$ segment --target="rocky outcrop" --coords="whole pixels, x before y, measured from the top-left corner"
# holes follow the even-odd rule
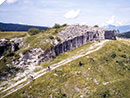
[[[8,49],[10,45],[9,45],[7,40],[1,39],[0,42],[0,56],[2,56],[7,49]]]
[[[10,53],[15,51],[19,48],[19,44],[22,42],[14,42],[12,38],[12,40],[1,39],[0,42],[0,57],[4,55],[8,52],[10,52]]]
[[[23,54],[21,52],[19,55],[19,59],[17,60],[13,60],[13,62],[12,62],[15,67],[20,67],[25,68],[30,65],[36,65],[41,63],[52,59],[61,54],[74,49],[79,47],[91,41],[94,41],[108,39],[114,40],[116,39],[115,35],[115,31],[109,31],[99,28],[89,27],[85,26],[81,26],[77,25],[78,26],[69,26],[63,31],[58,33],[58,36],[61,40],[61,42],[54,45],[54,47],[46,50],[42,50],[41,48],[34,48],[29,50]],[[11,49],[12,53],[13,52],[18,48],[22,46],[23,46],[23,42],[22,38],[13,38],[15,39],[7,40],[0,40],[0,50],[1,48],[0,55],[2,55],[7,49]]]
[[[25,68],[29,65],[37,65],[38,64],[39,65],[41,63],[52,59],[55,58],[55,54],[54,56],[55,52],[54,54],[54,49],[48,49],[45,51],[44,51],[40,48],[34,48],[28,51],[24,54],[21,53],[20,55],[19,53],[20,57],[19,59],[12,62],[15,66],[16,67],[20,67]]]

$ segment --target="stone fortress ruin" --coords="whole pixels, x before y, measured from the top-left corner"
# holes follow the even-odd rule
[[[56,55],[56,56],[60,54],[68,51],[79,47],[91,41],[103,40],[105,39],[116,40],[115,32],[117,31],[112,30],[114,31],[109,31],[101,28],[95,27],[82,26],[78,25],[71,25],[73,26],[68,26],[66,29],[61,32],[60,31],[58,36],[62,41],[63,42],[59,44],[54,47],[54,48]]]
[[[59,37],[61,41],[56,44],[52,47],[48,48],[50,49],[43,50],[40,48],[34,48],[29,50],[24,54],[19,54],[20,58],[17,60],[15,60],[11,63],[15,66],[18,66],[23,68],[30,65],[34,65],[41,64],[43,62],[53,59],[57,56],[61,54],[69,51],[79,47],[89,42],[93,41],[109,39],[112,40],[116,40],[115,31],[111,31],[105,30],[101,28],[95,27],[82,26],[76,25],[70,25],[72,26],[67,26],[64,30],[58,33],[58,39]],[[12,39],[10,40],[1,40],[0,43],[1,53],[0,51],[0,55],[1,57],[3,53],[10,48],[12,52],[15,51],[20,44],[23,43],[22,39],[20,38],[16,39],[13,39],[13,40],[14,43],[9,43]]]
[[[116,31],[112,30],[114,31],[110,31],[97,27],[90,27],[83,25],[85,26],[75,25],[71,25],[73,26],[68,26],[66,29],[61,32],[60,32],[58,36],[61,37],[59,38],[63,40],[61,41],[63,41],[74,38],[78,36],[86,35],[85,38],[86,36],[88,41],[99,40],[110,39],[115,40],[116,39],[115,34]]]

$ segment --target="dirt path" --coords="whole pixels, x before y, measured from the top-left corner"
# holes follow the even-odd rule
[[[53,70],[57,68],[70,62],[77,59],[92,53],[98,50],[103,47],[104,43],[108,42],[110,40],[103,40],[103,41],[96,43],[95,44],[90,46],[87,50],[87,52],[82,54],[83,53],[77,54],[74,56],[70,57],[55,64],[50,65],[51,70]],[[6,92],[7,90],[7,94],[2,97],[4,97],[9,95],[14,92],[15,92],[20,89],[29,84],[31,81],[29,81],[23,84],[20,83],[22,83],[26,81],[27,81],[27,79],[23,79],[14,84],[10,87],[2,91],[2,93]],[[33,74],[35,80],[36,79],[40,77],[49,72],[48,69],[49,68],[46,68],[42,70]]]

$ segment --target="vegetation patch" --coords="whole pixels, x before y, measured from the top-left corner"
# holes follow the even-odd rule
[[[31,35],[35,35],[41,32],[40,31],[40,30],[36,28],[32,28],[28,30],[28,34]]]
[[[25,37],[27,34],[27,32],[0,32],[0,39],[9,39],[17,37],[17,38],[20,37]]]
[[[15,77],[15,75],[20,69],[21,68],[17,68],[12,65],[12,61],[18,59],[19,59],[19,55],[18,55],[14,53],[15,54],[12,53],[10,54],[9,54],[4,57],[0,60],[0,79],[1,81],[2,77],[8,77],[9,73],[13,78],[14,75]]]
[[[35,98],[36,97],[43,98],[41,97],[47,98],[51,96],[55,98],[55,97],[60,98],[64,97],[73,98],[77,98],[81,97],[88,98],[128,98],[130,97],[130,79],[129,81],[130,75],[130,71],[128,68],[130,65],[129,59],[130,55],[129,45],[125,44],[121,41],[110,41],[110,42],[106,44],[103,48],[93,53],[73,61],[57,69],[50,72],[39,78],[27,86],[12,94],[6,97],[7,98],[15,98],[16,96],[19,98],[29,97],[30,96]],[[76,51],[74,50],[71,51],[66,54],[61,55],[56,58],[56,59],[51,61],[51,62],[46,63],[46,66],[51,64],[55,62],[58,62],[62,59],[64,59],[70,55],[72,55],[76,53],[78,49],[80,50],[83,49],[87,49],[84,45],[81,49],[81,47],[77,49]],[[116,62],[121,60],[123,65],[120,65]],[[81,68],[80,63],[84,64]],[[122,55],[126,55],[125,57],[123,56],[122,58]]]

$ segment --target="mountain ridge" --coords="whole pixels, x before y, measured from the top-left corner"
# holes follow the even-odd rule
[[[111,24],[103,27],[106,29],[111,30],[116,29],[114,30],[119,30],[119,33],[124,33],[130,31],[130,25],[123,25],[119,26],[111,25]]]
[[[28,31],[28,29],[33,28],[37,28],[41,30],[45,30],[48,28],[45,26],[40,26],[28,25],[24,24],[10,23],[6,23],[0,22],[0,31]]]

